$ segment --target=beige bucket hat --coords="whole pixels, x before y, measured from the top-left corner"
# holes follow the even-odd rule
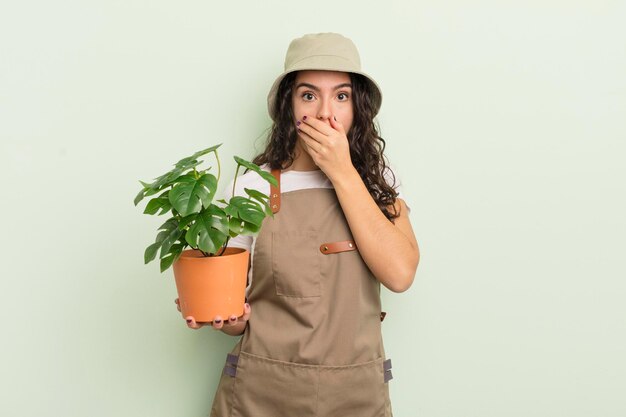
[[[373,101],[374,117],[378,112],[382,102],[382,95],[381,90],[373,78],[361,70],[360,56],[354,43],[349,39],[337,33],[327,32],[323,33],[307,34],[291,41],[285,57],[284,72],[278,76],[271,88],[267,98],[269,114],[272,120],[276,121],[275,106],[276,96],[280,83],[286,75],[292,72],[302,70],[326,70],[356,73],[364,76],[368,81]]]

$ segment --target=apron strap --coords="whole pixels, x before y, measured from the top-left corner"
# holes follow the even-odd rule
[[[280,197],[281,199],[280,183],[281,169],[272,169],[271,172],[276,179],[279,185],[275,186],[270,183],[270,206],[273,213],[277,213],[280,209]]]

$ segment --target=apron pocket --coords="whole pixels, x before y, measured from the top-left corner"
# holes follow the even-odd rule
[[[385,417],[389,416],[388,403],[388,386],[385,382],[383,360],[378,358],[377,360],[361,364],[335,367],[323,367],[320,372],[318,407],[318,416],[365,417]]]
[[[315,366],[290,363],[261,357],[241,351],[238,361],[233,394],[233,402],[232,417],[273,417],[286,416],[309,417],[316,416],[316,403],[318,370]]]
[[[305,297],[321,297],[320,255],[319,251],[318,232],[309,230],[289,230],[285,231],[272,232],[272,268],[276,292],[278,296],[307,298]]]

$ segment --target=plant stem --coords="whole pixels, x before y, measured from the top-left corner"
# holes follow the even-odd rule
[[[221,169],[220,158],[219,160],[217,149],[214,150],[214,151],[218,166],[218,170],[217,181],[219,185],[219,181],[221,173]]]
[[[235,192],[235,186],[238,174],[239,169],[241,165],[239,163],[237,166],[235,175],[233,183],[232,195],[230,196],[234,196]]]
[[[234,197],[235,191],[235,187],[239,169],[241,165],[239,164],[238,164],[236,169],[235,176],[233,182],[233,186],[231,198]],[[223,249],[218,256],[222,255],[226,249],[230,236],[227,236],[226,242],[224,243],[223,248]],[[227,218],[229,222],[231,217],[231,216],[227,214]]]
[[[216,256],[222,256],[222,255],[225,251],[227,247],[228,242],[230,238],[230,236],[228,236],[226,242],[224,243],[222,251]]]

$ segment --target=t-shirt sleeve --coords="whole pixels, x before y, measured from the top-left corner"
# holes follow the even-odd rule
[[[227,247],[235,247],[247,249],[249,252],[252,246],[253,240],[253,236],[239,235],[233,238],[230,238],[227,244]],[[221,192],[221,197],[217,196],[216,200],[223,199],[228,202],[232,196],[232,190],[234,179],[234,177],[225,188]],[[239,190],[236,190],[236,195],[240,195]]]
[[[402,199],[405,203],[407,207],[408,212],[410,215],[411,209],[404,195],[401,181],[392,165],[388,164],[384,174],[385,179],[388,184],[395,189],[398,194],[397,198]]]

